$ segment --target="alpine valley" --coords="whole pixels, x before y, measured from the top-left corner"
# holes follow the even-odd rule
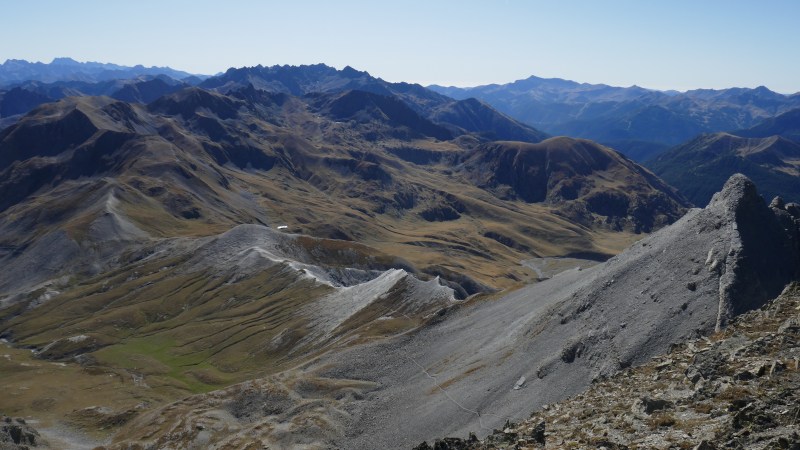
[[[665,403],[655,409],[640,398],[630,420],[606,421],[605,448],[638,448],[649,416],[667,408],[678,418],[653,425],[680,449],[716,442],[751,442],[755,432],[774,445],[799,445],[794,410],[764,412],[772,422],[746,418],[760,428],[724,425],[708,426],[728,404],[711,402],[709,392],[734,398],[742,378],[762,380],[747,395],[773,388],[763,376],[798,379],[796,285],[800,268],[800,200],[797,98],[761,89],[667,93],[532,78],[509,86],[463,90],[387,82],[347,66],[340,70],[324,65],[232,68],[213,77],[162,68],[128,67],[60,58],[49,64],[8,61],[0,67],[0,360],[0,448],[214,449],[299,448],[461,448],[579,448],[594,437],[567,431],[551,406],[586,420],[569,397],[596,398],[623,374],[636,375],[635,396],[662,391]],[[621,143],[622,150],[648,149],[647,169],[611,147]],[[644,387],[645,375],[662,372],[675,387]],[[754,366],[728,368],[728,357],[743,351]],[[620,119],[638,125],[622,136],[613,130]],[[687,361],[679,370],[656,364],[675,360]],[[522,88],[537,106],[523,105]],[[691,423],[692,434],[673,425]]]

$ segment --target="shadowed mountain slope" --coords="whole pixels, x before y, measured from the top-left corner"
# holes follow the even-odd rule
[[[420,133],[419,137],[426,136],[442,140],[448,140],[453,138],[453,134],[445,128],[434,123],[422,117],[403,102],[396,97],[380,95],[364,91],[347,91],[342,94],[334,96],[326,95],[321,95],[319,101],[316,106],[335,121],[347,121],[352,120],[357,122],[366,123],[372,121],[380,121],[395,127],[406,127]]]
[[[787,199],[800,198],[800,144],[778,136],[762,138],[744,138],[725,133],[719,133],[708,135],[702,135],[682,145],[676,147],[647,162],[647,166],[663,179],[678,189],[694,203],[698,205],[707,204],[713,193],[723,185],[726,179],[734,173],[740,172],[753,179],[760,187],[765,196],[769,198],[780,196]]]
[[[761,123],[749,129],[732,132],[732,134],[744,137],[757,137],[764,138],[774,136],[780,136],[792,140],[796,142],[800,142],[800,109],[795,109],[772,118],[766,119]]]
[[[685,199],[651,173],[612,150],[589,141],[561,138],[550,139],[538,144],[495,142],[480,146],[466,158],[463,170],[475,184],[496,193],[500,198],[516,198],[528,202],[541,202],[570,205],[561,212],[573,220],[581,222],[595,214],[606,216],[618,227],[632,226],[637,230],[649,231],[671,222],[670,212],[674,203],[689,205]],[[657,194],[648,186],[657,186]]]
[[[539,142],[547,136],[543,133],[530,127],[522,126],[513,119],[495,110],[486,104],[474,99],[467,99],[462,101],[450,102],[439,106],[433,110],[430,117],[436,122],[458,127],[463,130],[474,132],[487,140],[508,140],[528,142]]]

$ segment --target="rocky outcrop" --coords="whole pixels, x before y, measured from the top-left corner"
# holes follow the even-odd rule
[[[21,418],[13,418],[3,415],[0,419],[0,449],[5,450],[26,450],[32,447],[47,445],[42,440],[38,432]]]
[[[719,313],[716,325],[718,331],[728,319],[740,313],[759,306],[777,294],[797,274],[799,270],[797,240],[798,227],[797,222],[787,221],[785,210],[778,207],[782,202],[773,202],[774,207],[770,209],[758,194],[755,185],[743,175],[737,174],[729,179],[722,191],[714,196],[706,210],[716,221],[713,226],[728,227],[730,239],[725,250],[717,246],[710,250],[706,260],[710,269],[720,272],[719,301]]]

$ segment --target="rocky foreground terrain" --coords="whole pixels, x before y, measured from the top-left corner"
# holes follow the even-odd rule
[[[800,449],[800,347],[800,285],[795,283],[763,308],[741,315],[722,332],[675,346],[668,354],[654,358],[647,364],[621,372],[609,378],[596,380],[588,391],[561,402],[546,406],[521,423],[510,423],[480,441],[472,434],[469,439],[449,438],[421,444],[415,449],[512,449],[532,448],[689,449],[706,450],[727,448],[744,449]]]

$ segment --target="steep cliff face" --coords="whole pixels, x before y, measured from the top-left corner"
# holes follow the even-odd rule
[[[706,261],[710,269],[719,273],[719,312],[716,324],[717,331],[732,317],[760,306],[767,300],[775,297],[798,272],[797,232],[800,216],[796,208],[790,206],[789,213],[781,201],[773,202],[773,207],[768,207],[763,198],[758,195],[755,185],[743,175],[737,174],[730,178],[721,192],[714,196],[705,211],[707,216],[704,227],[712,225],[716,228],[727,229],[728,242],[721,242],[710,249]]]

